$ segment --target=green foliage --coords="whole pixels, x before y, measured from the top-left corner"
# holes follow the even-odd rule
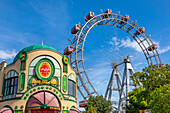
[[[94,108],[91,104],[89,108],[87,111],[87,113],[97,113],[97,109],[94,105]]]
[[[170,70],[170,65],[166,64],[168,65],[158,68],[157,67],[156,65],[150,65],[149,67],[145,67],[142,72],[136,72],[133,76],[132,74],[131,78],[136,85],[140,85],[139,82],[140,82],[145,89],[152,90],[152,92],[155,88],[159,88],[159,87],[164,85],[165,84],[169,84],[170,82],[170,73],[169,68]]]
[[[170,84],[168,84],[163,86],[159,88],[158,88],[154,91],[152,93],[151,99],[150,104],[149,102],[151,108],[152,108],[153,113],[170,113]]]
[[[112,105],[110,101],[108,101],[104,98],[102,97],[104,96],[99,96],[93,97],[91,95],[87,102],[87,104],[85,108],[87,112],[88,113],[108,113],[112,111],[112,106],[111,108]],[[94,112],[89,111],[91,110]]]
[[[139,113],[140,108],[139,110],[139,108],[136,108],[132,105],[128,105],[130,106],[126,106],[126,113]]]
[[[170,75],[169,68],[170,70],[170,65],[167,64],[166,66],[159,68],[156,67],[158,66],[152,65],[148,67],[144,68],[142,72],[137,72],[133,75],[131,77],[135,84],[139,86],[139,87],[134,88],[133,91],[128,94],[130,106],[126,106],[126,112],[129,113],[139,113],[139,110],[150,109],[154,110],[153,111],[153,113],[159,113],[163,112],[165,113],[169,113],[169,111],[170,107],[168,106],[170,103],[168,100],[170,100],[170,94],[169,90],[170,82]]]
[[[129,92],[128,97],[129,95],[129,100],[130,106],[127,106],[126,108],[126,112],[129,113],[138,113],[139,111],[139,110],[143,109],[147,109],[148,107],[148,101],[147,101],[149,98],[149,92],[145,89],[141,87],[138,87],[134,88],[132,92]]]

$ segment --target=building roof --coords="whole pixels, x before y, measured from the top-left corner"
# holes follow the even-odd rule
[[[46,49],[53,50],[60,53],[60,52],[55,49],[55,48],[45,45],[34,45],[27,47],[23,49],[19,52],[18,53],[15,57],[12,63],[8,65],[14,64],[20,57],[20,53],[24,51],[27,52],[32,51],[38,49]]]

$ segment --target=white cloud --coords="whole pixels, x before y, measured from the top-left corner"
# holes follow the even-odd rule
[[[165,47],[161,49],[158,48],[158,53],[161,54],[162,54],[170,50],[170,46],[166,46],[168,47]]]
[[[115,45],[115,50],[119,50],[120,47],[125,47],[126,48],[127,47],[135,49],[137,52],[142,52],[142,50],[138,44],[135,40],[131,40],[128,36],[126,39],[121,39],[123,40],[118,39],[115,37],[113,37],[111,42],[110,40],[109,43],[109,44],[114,45]],[[161,45],[159,43],[161,42],[157,42],[153,40],[153,43],[158,45],[158,50],[159,54],[162,54],[170,50],[170,46],[164,47],[163,48],[159,46]],[[144,42],[143,42],[146,48],[150,47],[149,46],[149,45],[146,41]]]
[[[128,57],[133,58],[134,58],[134,55],[131,55]]]
[[[115,44],[111,41],[109,41],[109,44],[113,45]]]
[[[87,69],[85,70],[87,71],[93,71],[93,68],[89,68]]]
[[[140,47],[135,40],[131,41],[130,38],[125,39],[127,40],[122,39],[121,41],[121,45],[118,47],[129,47],[134,49],[139,52],[143,52],[142,51]]]
[[[0,50],[0,59],[11,59],[16,56],[17,52],[14,50],[10,51],[8,50],[4,51],[6,50]]]
[[[130,38],[127,38],[127,40],[123,40],[125,39],[121,40],[121,45],[118,47],[129,47],[134,49],[139,52],[143,52],[142,51],[140,47],[135,40],[131,41]],[[162,54],[170,50],[170,46],[164,47],[162,48],[159,43],[161,42],[157,42],[153,40],[153,43],[156,44],[157,44],[158,48],[158,53],[161,54]],[[144,44],[146,47],[150,47],[149,46],[147,42],[144,42]]]
[[[120,44],[119,40],[115,37],[113,37],[112,40],[114,41],[115,45],[119,45]]]
[[[143,64],[143,62],[139,62],[139,63],[134,64],[134,66],[138,66]]]
[[[143,52],[142,51],[140,47],[135,40],[130,41],[132,40],[128,37],[125,39],[123,39],[121,40],[115,37],[113,37],[111,42],[110,40],[109,43],[110,44],[115,46],[115,50],[119,50],[120,47],[126,47],[124,48],[128,47],[132,48],[139,52]]]
[[[116,46],[120,44],[120,40],[118,39],[116,38],[118,37],[113,37],[109,42],[109,44],[113,45],[117,45]]]

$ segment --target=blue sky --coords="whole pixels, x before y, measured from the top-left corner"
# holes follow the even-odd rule
[[[39,44],[43,41],[45,45],[53,47],[63,53],[63,51],[67,45],[69,45],[68,39],[73,36],[70,33],[72,27],[79,22],[83,24],[85,23],[84,18],[90,11],[94,12],[96,14],[101,14],[100,9],[104,11],[111,8],[113,13],[118,13],[119,10],[121,15],[129,14],[131,20],[137,20],[137,24],[142,27],[143,25],[146,29],[146,33],[151,36],[152,41],[159,45],[159,51],[162,62],[170,64],[170,21],[170,0],[120,0],[122,1],[114,0],[50,0],[1,0],[0,2],[0,61],[5,60],[9,63],[12,61],[17,52],[18,52],[25,47],[32,45]],[[86,69],[93,84],[100,94],[104,94],[106,86],[110,77],[111,69],[111,63],[110,59],[118,63],[127,55],[131,56],[132,65],[136,71],[140,71],[144,67],[148,65],[143,54],[134,40],[130,38],[127,34],[116,28],[103,26],[92,29],[86,39],[85,46],[84,56]],[[105,39],[111,39],[112,40],[107,40],[108,46],[105,42],[105,46],[113,47],[113,51],[109,52],[106,48],[101,49],[101,43],[99,42]],[[96,40],[93,40],[89,37],[92,37]],[[121,66],[120,70],[124,68]],[[100,87],[98,87],[100,83]],[[81,97],[79,94],[79,98]]]

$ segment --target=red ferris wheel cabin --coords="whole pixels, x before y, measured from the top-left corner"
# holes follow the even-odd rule
[[[87,21],[94,17],[94,15],[95,17],[94,12],[90,12],[85,18],[85,21]]]
[[[79,102],[79,107],[83,107],[86,106],[87,102],[87,99],[84,100]]]
[[[64,49],[64,55],[68,55],[72,53],[73,51],[73,46],[68,46],[68,47]]]
[[[71,34],[76,34],[79,30],[80,32],[80,25],[76,24],[71,30]]]
[[[120,21],[120,24],[122,24],[127,21],[129,20],[129,15],[125,15]]]
[[[111,15],[112,11],[111,9],[108,9],[104,12],[103,17],[103,18],[107,18]]]
[[[154,44],[148,47],[148,51],[150,51],[154,50],[158,48],[157,44]]]

